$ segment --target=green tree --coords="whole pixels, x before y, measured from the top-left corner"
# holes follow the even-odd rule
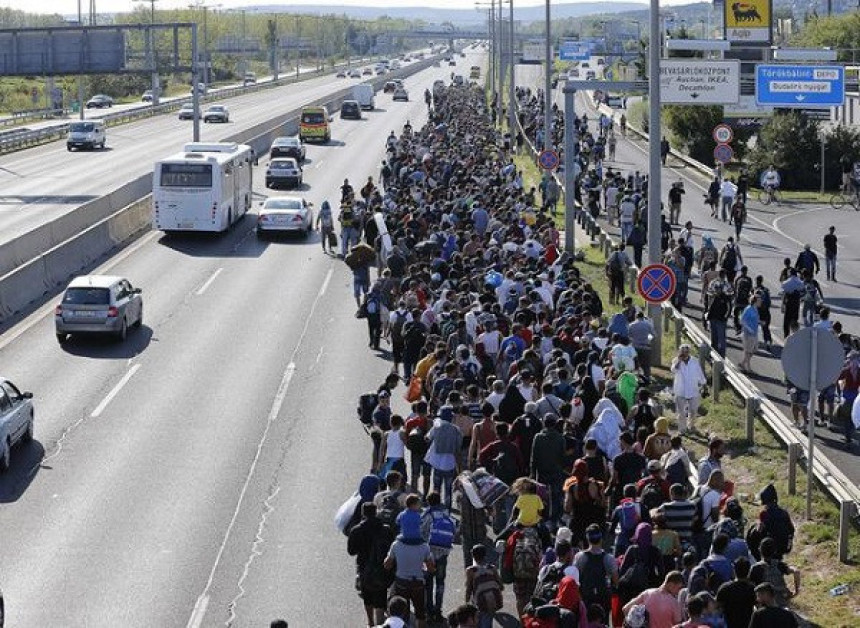
[[[838,51],[838,61],[854,61],[854,53],[850,50],[860,48],[860,12],[856,12],[833,17],[823,17],[809,20],[799,35],[792,40],[792,44],[807,47],[829,47]]]
[[[847,156],[851,163],[860,160],[860,129],[843,125],[833,127],[825,136],[825,165],[826,185],[827,189],[837,189],[841,184],[841,167],[840,160],[843,155]]]
[[[708,165],[714,165],[713,154],[715,143],[712,136],[713,128],[724,121],[722,106],[697,106],[669,105],[664,107],[662,116],[674,146],[680,149],[694,159]],[[735,132],[735,137],[732,143],[735,159],[743,160],[747,151],[747,142],[752,133],[748,129],[738,128]]]
[[[819,169],[814,166],[820,163],[820,149],[819,124],[796,111],[777,110],[774,116],[763,125],[759,133],[757,142],[751,153],[749,162],[755,177],[772,163],[781,174],[783,187],[787,189],[817,189],[820,183]]]

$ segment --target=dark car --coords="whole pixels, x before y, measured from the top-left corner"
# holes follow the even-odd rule
[[[99,108],[109,108],[113,106],[114,100],[109,96],[103,94],[99,94],[92,97],[85,105],[86,109]]]
[[[341,104],[340,115],[340,119],[362,119],[361,108],[358,102],[354,100],[346,100]]]
[[[273,142],[270,148],[270,158],[285,157],[291,157],[295,159],[300,163],[304,162],[306,158],[306,149],[304,145],[298,137],[278,137]]]

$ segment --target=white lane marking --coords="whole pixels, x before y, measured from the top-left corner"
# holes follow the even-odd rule
[[[0,340],[0,350],[2,350],[38,324],[43,319],[54,312],[56,305],[51,303],[48,303],[12,328],[2,336],[2,340]],[[157,236],[162,236],[161,232],[150,231],[147,235],[143,236],[135,243],[131,245],[119,253],[113,258],[98,268],[99,272],[103,273],[113,268],[150,241]]]
[[[199,296],[203,295],[223,270],[223,267],[220,267],[213,272],[213,273],[201,286],[196,292],[196,295]]]
[[[305,319],[305,323],[282,377],[268,414],[265,428],[258,443],[255,455],[247,474],[236,505],[211,569],[205,586],[196,602],[186,628],[199,628],[203,623],[210,600],[210,591],[218,568],[241,510],[247,492],[254,475],[272,426],[277,419],[285,399],[296,368],[295,361],[304,341],[314,314],[333,274],[333,268],[329,268],[325,279]],[[263,521],[259,525],[257,537],[252,546],[250,556],[246,562],[237,585],[239,592],[229,605],[229,616],[227,625],[231,626],[235,617],[234,610],[238,602],[244,595],[243,585],[256,556],[260,554],[257,550],[265,521],[272,509],[269,502],[275,493],[269,495],[264,503]]]
[[[319,160],[314,166],[315,169],[319,169],[322,165],[324,162],[324,160]]]
[[[92,412],[90,416],[92,418],[96,418],[101,415],[108,405],[141,367],[141,364],[134,364],[129,370],[120,380]]]

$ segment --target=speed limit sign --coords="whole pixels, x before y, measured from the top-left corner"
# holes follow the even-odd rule
[[[726,124],[718,124],[713,130],[712,136],[717,144],[727,144],[731,142],[733,138],[733,132],[731,127]]]

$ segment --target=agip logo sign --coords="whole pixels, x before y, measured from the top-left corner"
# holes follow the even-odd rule
[[[758,44],[771,44],[772,40],[771,30],[772,26],[772,0],[724,0],[725,14],[725,37],[727,41]]]

